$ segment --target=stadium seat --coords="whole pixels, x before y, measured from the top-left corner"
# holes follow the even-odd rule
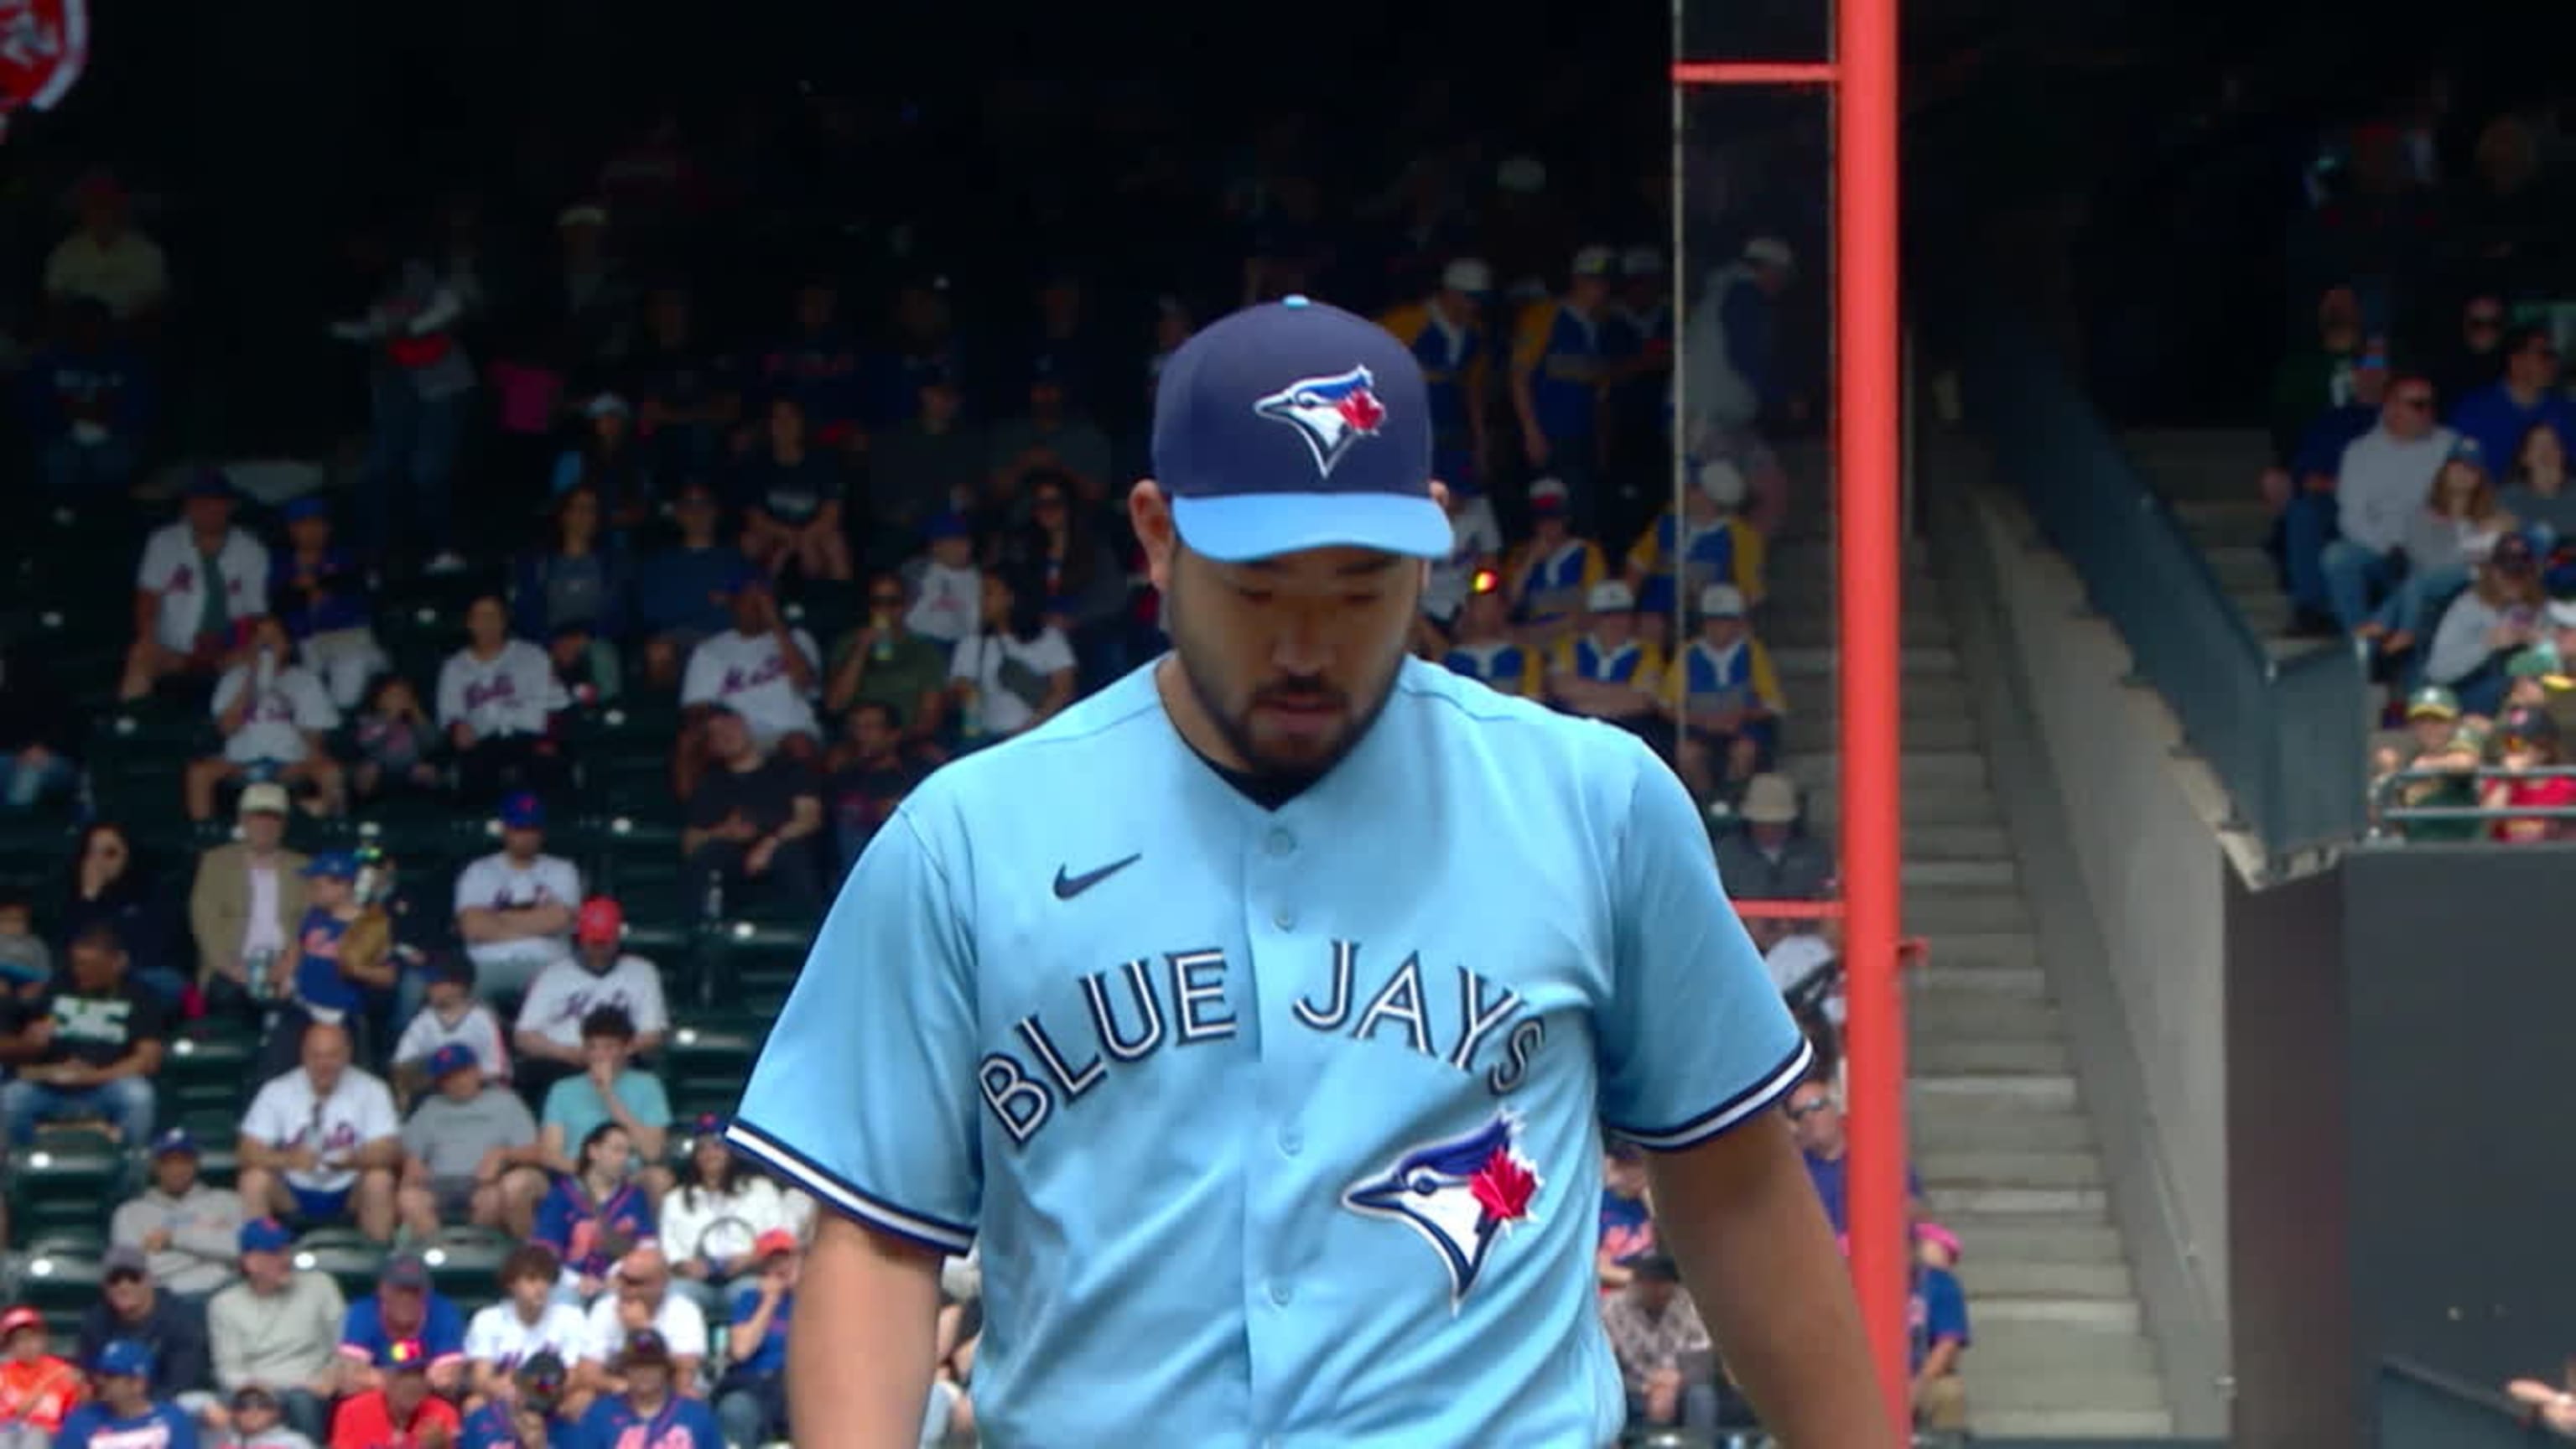
[[[106,1131],[79,1127],[48,1127],[40,1131],[31,1147],[14,1154],[7,1177],[9,1220],[15,1234],[31,1243],[53,1232],[98,1233],[132,1175],[129,1157]]]
[[[82,1315],[98,1300],[104,1270],[98,1254],[61,1251],[30,1252],[17,1276],[16,1299],[37,1309],[45,1318],[50,1336],[59,1344],[75,1340]]]
[[[499,1291],[498,1274],[502,1263],[516,1247],[516,1240],[495,1229],[469,1227],[448,1227],[422,1248],[423,1259],[430,1272],[434,1289],[452,1300],[493,1297]]]
[[[178,1117],[201,1111],[235,1111],[245,1104],[255,1085],[249,1079],[258,1044],[251,1035],[201,1023],[197,1028],[172,1040],[155,1083],[167,1117]]]
[[[707,1000],[733,1010],[771,1016],[785,1000],[803,966],[813,935],[811,923],[781,924],[735,919],[707,932],[701,948]]]
[[[299,1269],[322,1272],[331,1277],[351,1302],[373,1293],[388,1254],[385,1248],[349,1227],[317,1227],[308,1229],[299,1236],[293,1251],[293,1263]]]
[[[742,1089],[760,1049],[766,1023],[764,1018],[746,1016],[731,1020],[713,1019],[677,1027],[663,1049],[661,1071],[676,1120],[686,1122],[706,1112],[730,1116],[738,1103]]]

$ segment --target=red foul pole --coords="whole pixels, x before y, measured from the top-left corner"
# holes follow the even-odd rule
[[[1839,0],[1836,9],[1834,314],[1836,338],[1842,820],[1848,1015],[1850,1162],[1847,1190],[1853,1276],[1892,1422],[1909,1423],[1908,1311],[1912,1248],[1905,1189],[1906,1047],[1898,969],[1901,910],[1900,621],[1903,579],[1900,432],[1901,354],[1899,300],[1898,0]]]

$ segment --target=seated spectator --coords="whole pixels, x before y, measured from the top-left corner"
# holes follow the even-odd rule
[[[749,367],[763,395],[792,397],[810,421],[819,443],[832,447],[852,439],[863,408],[859,347],[838,318],[839,287],[827,274],[805,277],[795,291],[792,325],[785,336],[757,350]]]
[[[296,1268],[292,1259],[293,1235],[275,1218],[246,1222],[238,1234],[240,1280],[216,1293],[206,1308],[215,1387],[233,1396],[254,1389],[273,1395],[289,1426],[309,1437],[324,1432],[326,1405],[339,1389],[339,1343],[347,1307],[336,1281],[325,1272]]]
[[[376,1292],[351,1304],[341,1327],[339,1350],[344,1394],[383,1386],[384,1359],[395,1344],[412,1343],[420,1349],[432,1385],[443,1393],[455,1392],[464,1380],[464,1319],[454,1304],[432,1287],[425,1262],[417,1253],[405,1251],[388,1259],[379,1275]]]
[[[2504,485],[2497,502],[2502,510],[2531,527],[2547,529],[2553,545],[2576,539],[2576,488],[2571,488],[2568,462],[2569,442],[2554,425],[2540,423],[2526,430],[2505,469]]]
[[[648,681],[658,690],[678,687],[684,663],[701,642],[730,628],[731,618],[724,597],[732,582],[749,567],[738,548],[721,537],[722,507],[712,484],[694,479],[680,486],[671,510],[679,535],[677,543],[648,557],[639,568],[633,595],[638,627],[644,639],[644,664]]]
[[[642,337],[628,367],[625,394],[636,407],[636,428],[655,473],[668,477],[696,476],[719,458],[725,434],[740,417],[741,398],[728,362],[712,353],[696,335],[694,302],[686,286],[670,281],[653,288],[645,302]]]
[[[0,1000],[0,1064],[13,1068],[13,1078],[0,1087],[0,1115],[10,1146],[22,1147],[33,1141],[40,1122],[104,1118],[124,1144],[135,1147],[151,1141],[157,1111],[151,1079],[161,1066],[169,1033],[168,1014],[157,994],[127,979],[127,957],[113,927],[95,922],[71,942],[68,974],[31,1000]]]
[[[111,1218],[110,1242],[144,1252],[154,1285],[182,1300],[204,1300],[232,1280],[236,1266],[243,1211],[236,1193],[200,1180],[198,1144],[184,1128],[171,1128],[152,1141],[149,1188],[119,1206]]]
[[[343,1027],[372,1061],[366,993],[391,991],[398,972],[398,963],[383,955],[363,964],[347,958],[342,951],[343,939],[364,911],[356,899],[357,862],[350,852],[332,850],[314,858],[305,868],[309,906],[264,995],[281,1002],[262,1049],[262,1077],[284,1073],[303,1053],[306,1027],[319,1022]]]
[[[647,1186],[656,1198],[670,1187],[669,1173],[657,1165],[665,1158],[671,1114],[664,1086],[655,1076],[631,1065],[636,1029],[632,1018],[616,1006],[595,1007],[583,1020],[584,1072],[557,1081],[547,1093],[541,1114],[541,1136],[550,1170],[577,1175],[584,1169],[572,1153],[605,1123],[625,1129]]]
[[[520,994],[546,966],[570,957],[569,939],[582,893],[579,874],[570,861],[544,853],[545,808],[534,794],[512,795],[501,803],[502,850],[473,860],[458,874],[454,904],[457,930],[484,994],[495,999]]]
[[[1125,672],[1129,581],[1117,553],[1094,520],[1103,516],[1097,504],[1077,497],[1068,478],[1044,472],[1032,478],[1030,523],[1003,537],[995,562],[998,569],[1035,593],[1042,619],[1066,638],[1090,687],[1101,686]]]
[[[249,531],[233,526],[234,495],[222,473],[203,469],[183,492],[183,518],[153,533],[146,541],[136,578],[136,632],[126,659],[118,697],[128,701],[144,699],[164,680],[181,677],[210,682],[224,666],[241,622],[268,613],[269,553]]]
[[[618,642],[626,635],[631,584],[625,548],[606,529],[601,495],[588,486],[575,486],[555,499],[548,545],[519,559],[512,590],[512,631],[523,640],[543,640],[557,681],[570,698],[585,703],[617,698],[623,682]]]
[[[130,333],[148,332],[166,302],[170,284],[164,251],[131,220],[131,197],[122,184],[103,170],[83,177],[71,194],[80,225],[49,252],[43,274],[44,296],[57,307],[74,300],[90,300],[104,306],[120,328]]]
[[[1453,543],[1449,554],[1430,563],[1421,598],[1420,636],[1425,648],[1441,652],[1455,639],[1461,614],[1478,579],[1498,579],[1504,544],[1502,531],[1489,498],[1458,480],[1450,480],[1445,504],[1451,523]]]
[[[1531,537],[1511,551],[1504,568],[1505,590],[1514,626],[1526,643],[1547,648],[1562,640],[1589,606],[1587,602],[1605,579],[1606,563],[1598,543],[1572,534],[1568,513],[1569,493],[1560,479],[1540,478],[1531,484],[1528,494]]]
[[[696,1364],[661,1332],[647,1327],[629,1334],[607,1363],[614,1373],[615,1391],[603,1393],[590,1405],[574,1432],[576,1443],[621,1444],[631,1437],[666,1432],[678,1441],[713,1445],[722,1441],[723,1430],[704,1401],[694,1397]]]
[[[244,788],[236,807],[238,839],[208,850],[199,859],[190,894],[190,921],[200,967],[199,982],[213,1006],[240,1011],[257,1006],[259,991],[252,983],[273,980],[272,963],[283,955],[308,905],[303,870],[309,858],[282,845],[290,803],[282,785],[260,782]]]
[[[758,1271],[754,1280],[736,1285],[732,1294],[726,1345],[727,1368],[714,1389],[715,1410],[728,1445],[761,1445],[785,1439],[789,1433],[786,1391],[787,1346],[802,1248],[794,1235],[780,1228],[762,1233],[752,1249]]]
[[[2326,609],[2346,634],[2366,623],[2380,595],[2394,586],[2397,569],[2392,557],[2402,545],[2408,518],[2418,510],[2457,440],[2457,435],[2435,424],[2432,384],[2418,373],[2400,374],[2390,387],[2377,425],[2347,445],[2337,465],[2331,518],[2312,508],[2284,514],[2285,543],[2295,603]],[[2301,561],[2312,554],[2317,599],[2300,597]]]
[[[904,619],[907,629],[952,651],[977,630],[983,611],[982,569],[977,565],[972,530],[964,515],[952,511],[933,518],[924,530],[929,552],[914,583],[913,602]]]
[[[390,664],[372,630],[370,602],[372,586],[354,554],[333,540],[333,526],[327,501],[309,493],[288,502],[282,510],[289,546],[276,555],[269,589],[278,616],[295,642],[299,662],[324,682],[334,706],[343,711],[357,708],[370,680]]]
[[[2339,398],[2304,419],[2290,438],[2284,466],[2265,470],[2263,498],[2276,517],[2265,548],[2274,555],[2284,590],[2295,606],[2294,633],[2328,638],[2340,631],[2332,619],[2322,569],[2322,553],[2338,528],[2337,480],[2346,450],[2355,441],[2376,429],[2387,407],[2391,377],[2386,339],[2371,338],[2353,360]]]
[[[448,778],[443,764],[448,738],[428,715],[411,680],[395,673],[376,678],[365,691],[357,713],[354,736],[357,758],[350,772],[350,788],[358,801],[375,802],[398,797],[443,796]]]
[[[17,380],[22,391],[22,416],[50,501],[59,504],[113,507],[123,501],[135,481],[152,425],[156,401],[151,370],[141,354],[114,335],[108,308],[92,299],[76,299],[63,307],[59,337],[26,358]]]
[[[193,1418],[217,1402],[205,1389],[211,1381],[208,1337],[202,1307],[161,1293],[152,1283],[145,1255],[131,1248],[111,1248],[104,1256],[101,1296],[84,1311],[77,1333],[77,1352],[81,1361],[99,1365],[110,1345],[121,1342],[140,1346],[150,1361],[140,1372],[154,1398],[173,1401]]]
[[[173,1449],[197,1449],[197,1430],[191,1415],[156,1385],[170,1377],[153,1349],[133,1339],[121,1338],[105,1343],[83,1359],[91,1365],[95,1397],[71,1410],[52,1439],[56,1449],[117,1449],[121,1445],[148,1444]]]
[[[763,751],[780,755],[809,769],[819,764],[822,738],[812,702],[820,691],[819,652],[809,633],[789,626],[780,612],[768,577],[754,570],[732,578],[727,591],[734,629],[703,640],[690,655],[680,697],[687,714],[675,760],[675,792],[685,800],[693,791],[696,774],[704,768],[708,715],[721,704],[746,722]]]
[[[614,1266],[638,1245],[655,1240],[651,1194],[637,1183],[639,1163],[632,1134],[614,1120],[601,1122],[580,1139],[573,1171],[558,1178],[538,1203],[530,1239],[558,1255],[582,1302],[597,1297]]]
[[[0,1313],[0,1449],[48,1449],[63,1422],[87,1393],[83,1375],[71,1362],[52,1354],[45,1319],[36,1308],[20,1305]]]
[[[2374,800],[2411,808],[2473,809],[2480,802],[2476,773],[2484,763],[2485,737],[2483,726],[2462,719],[2458,699],[2443,686],[2429,685],[2414,691],[2406,706],[2407,738],[2380,746],[2374,753]],[[2476,819],[2403,821],[2398,828],[2406,839],[2445,840],[2475,839],[2482,831]],[[2402,772],[2416,776],[2386,792],[2386,781]]]
[[[945,716],[945,690],[952,651],[905,626],[906,588],[899,574],[877,575],[869,584],[870,620],[835,644],[824,697],[826,712],[838,716],[862,703],[888,706],[899,719],[909,721],[904,734],[914,742],[935,742]]]
[[[2480,803],[2493,812],[2564,810],[2576,806],[2576,775],[2523,775],[2518,772],[2554,769],[2564,764],[2557,724],[2545,710],[2526,707],[2509,710],[2495,723],[2494,754],[2497,767],[2517,775],[2487,780],[2480,788]],[[2491,838],[2499,843],[2526,844],[2566,838],[2576,826],[2576,817],[2502,814],[2490,827]]]
[[[1638,598],[1640,611],[1661,620],[1671,617],[1683,601],[1700,596],[1712,585],[1728,585],[1749,605],[1761,602],[1767,577],[1767,542],[1758,528],[1741,514],[1749,488],[1744,474],[1736,464],[1720,458],[1700,463],[1694,474],[1694,487],[1683,491],[1678,517],[1669,504],[1632,547],[1625,562],[1625,579]]]
[[[523,1243],[505,1259],[498,1273],[502,1299],[474,1313],[466,1331],[467,1389],[474,1395],[507,1402],[523,1390],[518,1375],[524,1364],[551,1355],[563,1363],[577,1362],[588,1335],[586,1311],[556,1295],[563,1264],[550,1248],[538,1243]]]
[[[0,892],[0,1001],[32,1001],[40,998],[53,979],[52,949],[34,932],[32,907],[22,894]]]
[[[286,1214],[311,1226],[355,1220],[362,1233],[379,1242],[390,1242],[396,1227],[396,1185],[402,1159],[399,1121],[390,1092],[380,1079],[351,1065],[351,1038],[345,1027],[318,1021],[305,1028],[300,1045],[301,1065],[264,1083],[245,1112],[238,1147],[238,1190],[246,1212]]]
[[[398,1201],[400,1217],[415,1241],[433,1240],[444,1225],[503,1228],[524,1237],[532,1221],[535,1202],[548,1189],[536,1123],[523,1100],[506,1086],[486,1081],[471,1048],[451,1043],[435,1051],[427,1064],[435,1092],[420,1103],[401,1132],[405,1159]]]
[[[2394,657],[2415,647],[2430,622],[2470,580],[2472,567],[2486,558],[2502,535],[2516,527],[2516,520],[2502,512],[2475,441],[2464,437],[2455,445],[2423,505],[2408,518],[2400,549],[2406,565],[2403,576],[2374,615],[2356,631],[2360,637],[2375,640],[2380,652]]]
[[[93,924],[113,927],[127,954],[129,977],[150,988],[174,1011],[179,1005],[187,980],[176,968],[169,914],[154,877],[136,852],[130,832],[114,822],[93,819],[78,834],[67,888],[55,918],[56,939],[66,945]]]
[[[1543,672],[1539,650],[1523,646],[1512,633],[1499,576],[1489,569],[1477,572],[1440,661],[1447,669],[1510,696],[1534,699],[1541,697]]]
[[[633,410],[626,397],[604,392],[593,396],[581,409],[587,430],[579,442],[559,455],[552,470],[550,491],[559,514],[572,493],[586,491],[593,495],[596,525],[622,534],[645,526],[653,517],[658,498],[653,452],[638,435]]]
[[[2536,325],[2517,328],[2502,341],[2503,376],[2455,399],[2450,411],[2449,426],[2462,437],[2475,440],[2488,458],[2512,458],[2528,432],[2543,425],[2556,431],[2563,446],[2576,440],[2576,409],[2561,389],[2560,355],[2548,327]]]
[[[1936,1243],[1926,1243],[1911,1267],[1909,1333],[1910,1378],[1909,1396],[1917,1429],[1945,1435],[1965,1434],[1969,1427],[1966,1392],[1959,1371],[1959,1358],[1972,1341],[1965,1293],[1948,1264],[1952,1254]]]
[[[1646,1166],[1641,1149],[1618,1143],[1605,1153],[1599,1236],[1596,1247],[1595,1272],[1597,1285],[1605,1295],[1626,1286],[1632,1280],[1636,1264],[1657,1249],[1657,1234],[1646,1196],[1648,1188]]]
[[[230,1398],[228,1421],[215,1440],[217,1449],[318,1449],[313,1436],[286,1420],[282,1400],[265,1387],[250,1385],[235,1391]]]
[[[1011,737],[1039,726],[1074,701],[1077,661],[1066,638],[1039,613],[1041,600],[998,573],[986,572],[982,577],[983,605],[980,627],[957,643],[950,666],[950,690],[956,706],[960,739],[968,742]]]
[[[825,800],[838,860],[843,870],[854,864],[877,831],[928,772],[929,762],[909,746],[901,715],[892,706],[878,702],[862,702],[850,709],[845,722],[846,737],[826,758]]]
[[[329,752],[324,737],[342,721],[321,679],[293,661],[292,644],[283,625],[271,616],[250,622],[244,647],[234,653],[212,696],[211,710],[223,742],[222,754],[191,761],[185,780],[186,806],[190,820],[212,820],[218,786],[239,779],[278,781],[308,794],[318,814],[338,815],[345,806],[343,770]]]
[[[1784,1109],[1830,1225],[1839,1237],[1849,1233],[1846,1195],[1848,1142],[1841,1102],[1828,1084],[1812,1076],[1794,1089]],[[1928,1216],[1919,1177],[1909,1162],[1906,1175],[1909,1221],[1922,1221]]]
[[[680,845],[693,879],[710,880],[722,899],[738,903],[748,897],[791,909],[816,903],[820,888],[815,851],[823,821],[818,775],[810,768],[764,752],[747,723],[732,709],[720,706],[711,711],[704,724],[711,768],[699,775],[684,802],[687,822]]]
[[[403,1339],[384,1345],[374,1360],[380,1378],[376,1386],[352,1393],[335,1410],[327,1449],[398,1449],[402,1446],[452,1445],[463,1424],[458,1409],[432,1388],[430,1351],[418,1340]]]
[[[854,577],[854,565],[846,532],[846,481],[842,455],[811,438],[804,409],[795,399],[781,395],[769,403],[765,431],[742,466],[737,489],[744,518],[740,549],[749,562],[775,579],[793,564],[807,580],[847,580]]]
[[[1061,475],[1073,497],[1087,507],[1100,507],[1108,498],[1113,472],[1112,448],[1106,435],[1077,408],[1063,377],[1045,358],[1031,372],[1027,393],[1028,413],[997,424],[990,432],[991,467],[985,496],[996,508],[992,532],[1029,522],[1022,500],[1031,494],[1038,474]]]
[[[574,956],[547,964],[528,986],[513,1032],[521,1063],[520,1088],[538,1098],[559,1078],[584,1071],[587,1062],[581,1026],[591,1012],[608,1005],[624,1010],[636,1028],[635,1052],[641,1056],[658,1050],[670,1022],[658,968],[649,959],[623,951],[624,916],[617,900],[602,895],[584,902],[575,921]]]
[[[1681,1289],[1679,1269],[1670,1256],[1650,1254],[1634,1262],[1629,1282],[1602,1302],[1602,1319],[1627,1395],[1629,1429],[1682,1426],[1699,1435],[1711,1435],[1717,1427],[1714,1345],[1689,1296]]]
[[[554,714],[571,704],[545,649],[508,635],[508,613],[499,595],[485,595],[474,600],[466,612],[467,644],[443,664],[437,688],[437,716],[455,754],[459,791],[474,809],[511,791],[547,788],[562,781],[564,771],[550,734]]]
[[[572,1390],[569,1364],[577,1358],[546,1350],[527,1357],[512,1373],[495,1378],[496,1390],[483,1395],[483,1402],[466,1416],[459,1449],[542,1449],[549,1444],[571,1444],[581,1415],[589,1405],[590,1395]]]
[[[682,1181],[660,1200],[657,1238],[676,1277],[675,1287],[711,1312],[723,1312],[737,1280],[761,1267],[760,1241],[777,1232],[796,1237],[798,1216],[776,1182],[751,1169],[723,1142],[721,1120],[709,1115],[695,1123]]]
[[[2456,597],[2442,614],[2421,668],[2424,681],[2451,689],[2464,712],[2492,717],[2499,709],[2510,684],[2505,665],[2513,655],[2537,642],[2543,635],[2548,600],[2540,576],[2536,550],[2526,534],[2510,532],[2496,541],[2486,562],[2475,568],[2470,586]]]
[[[1678,654],[1671,665],[1669,692],[1680,699],[1685,723],[1676,751],[1676,768],[1699,799],[1709,800],[1730,782],[1740,784],[1767,767],[1776,743],[1778,720],[1787,708],[1770,655],[1746,622],[1744,597],[1731,585],[1713,584],[1701,592],[1699,636]]]
[[[371,843],[354,852],[358,873],[351,892],[360,912],[342,936],[339,947],[344,972],[357,980],[377,980],[390,973],[393,989],[362,988],[371,1041],[391,1042],[424,1001],[430,969],[452,954],[432,923],[448,915],[448,893],[442,886],[437,903],[431,906],[412,891],[395,858]]]
[[[1547,652],[1543,684],[1548,702],[1566,712],[1601,720],[1635,734],[1669,758],[1672,748],[1672,729],[1664,714],[1663,688],[1668,666],[1650,628],[1641,639],[1633,592],[1622,581],[1610,580],[1594,585],[1584,602],[1584,610],[1575,632],[1562,633]],[[1517,637],[1529,641],[1531,634],[1525,629]]]
[[[681,1394],[696,1394],[710,1341],[705,1318],[692,1300],[670,1291],[670,1272],[659,1249],[649,1245],[636,1248],[615,1266],[614,1291],[603,1295],[589,1308],[589,1332],[579,1373],[584,1386],[604,1395],[624,1394],[631,1385],[626,1352],[640,1340],[645,1346],[658,1348]]]
[[[48,664],[36,651],[11,642],[0,642],[0,811],[24,811],[69,793],[79,777],[74,747],[77,731],[71,701]]]
[[[1785,775],[1764,772],[1748,781],[1741,805],[1733,812],[1742,828],[1721,833],[1715,843],[1715,859],[1730,897],[1740,900],[1820,900],[1831,896],[1838,865],[1829,846],[1800,829],[1802,812],[1795,783]]]
[[[954,378],[941,371],[922,377],[917,388],[915,415],[873,439],[870,450],[867,493],[870,563],[885,568],[919,552],[926,543],[929,523],[980,492],[988,465],[988,446],[982,430],[962,417],[963,395]]]

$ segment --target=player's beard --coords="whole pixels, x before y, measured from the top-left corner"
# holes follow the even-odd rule
[[[1219,675],[1225,651],[1215,642],[1192,640],[1188,608],[1182,600],[1181,568],[1175,567],[1162,603],[1174,657],[1200,711],[1249,773],[1263,780],[1300,788],[1323,778],[1365,738],[1392,694],[1406,651],[1402,635],[1362,682],[1366,699],[1355,708],[1351,696],[1321,679],[1277,679],[1246,689],[1240,702],[1231,697],[1244,687]],[[1339,708],[1344,725],[1337,733],[1322,738],[1315,748],[1291,754],[1264,745],[1254,727],[1254,712],[1265,703],[1312,700]]]

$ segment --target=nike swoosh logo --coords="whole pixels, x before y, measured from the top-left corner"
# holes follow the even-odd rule
[[[1061,865],[1053,881],[1054,894],[1058,900],[1072,900],[1113,875],[1141,859],[1140,852],[1077,876],[1069,876]]]

